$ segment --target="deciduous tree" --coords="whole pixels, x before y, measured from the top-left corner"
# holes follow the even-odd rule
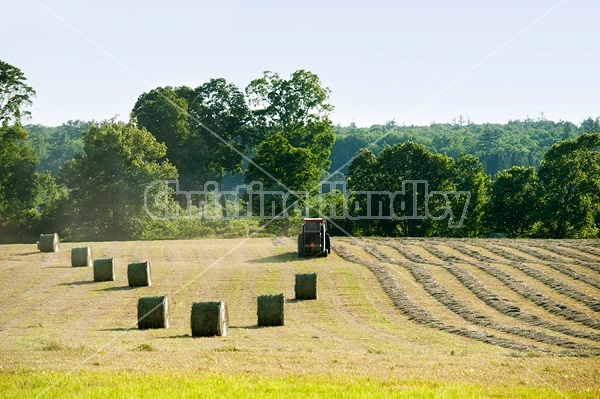
[[[497,174],[490,190],[490,199],[487,211],[487,219],[493,231],[502,232],[508,237],[521,237],[531,235],[538,216],[538,197],[540,193],[536,170],[532,167],[514,166]]]
[[[598,233],[596,219],[600,210],[600,133],[589,134],[585,133],[575,140],[562,141],[552,146],[544,156],[539,169],[539,178],[542,193],[539,199],[542,204],[540,218],[542,225],[542,234],[552,238],[583,238],[596,237]]]
[[[26,84],[26,79],[24,74],[20,69],[0,60],[0,125],[20,124],[22,117],[27,116],[31,113],[23,108],[32,104],[32,99],[35,95],[34,89]]]
[[[164,159],[166,152],[166,146],[156,141],[155,137],[146,130],[111,121],[97,126],[93,126],[83,134],[84,146],[84,153],[78,155],[62,169],[59,176],[69,191],[68,205],[72,235],[78,238],[97,239],[121,239],[140,238],[149,221],[149,217],[145,212],[144,194],[148,185],[154,181],[164,179],[175,179],[177,175],[176,168]]]

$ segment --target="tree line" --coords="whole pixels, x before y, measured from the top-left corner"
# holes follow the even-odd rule
[[[21,124],[36,93],[18,68],[0,61],[0,156],[0,233],[4,241],[27,241],[42,232],[59,231],[64,238],[75,240],[184,238],[211,235],[236,236],[265,231],[269,234],[287,234],[297,226],[303,209],[309,209],[312,216],[327,215],[326,209],[336,209],[350,217],[330,220],[333,233],[358,235],[483,237],[492,232],[502,232],[511,237],[581,238],[598,236],[600,171],[599,146],[600,119],[587,119],[578,126],[568,122],[554,122],[542,119],[478,125],[463,121],[425,126],[398,126],[394,121],[368,128],[334,126],[330,119],[329,91],[311,71],[298,70],[286,78],[271,71],[252,81],[242,90],[220,77],[196,87],[159,87],[141,94],[132,108],[129,121],[69,121],[58,127]],[[237,202],[220,195],[210,217],[183,217],[160,220],[148,216],[147,185],[156,180],[178,180],[180,190],[196,190],[209,181],[217,181],[217,191],[223,191],[227,179],[242,183],[260,183],[265,190],[309,193],[294,205],[273,197],[271,203],[277,213],[289,210],[290,219],[257,221],[248,219],[229,220],[240,208],[255,209],[248,195]],[[408,181],[427,181],[428,192],[469,193],[469,197],[431,197],[431,204],[421,201],[397,203],[385,198],[375,203],[359,196],[348,198],[338,190],[319,194],[319,184],[325,180],[345,182],[348,189],[355,192],[374,191],[402,192],[405,198],[425,198],[424,186],[403,184]],[[175,215],[198,215],[199,204],[182,202],[172,190],[150,193],[162,199],[151,203]],[[459,227],[440,217],[405,217],[453,207],[466,210]],[[403,217],[362,220],[359,215],[384,208]]]
[[[563,121],[557,122],[549,121],[542,115],[535,120],[531,119],[510,121],[505,124],[494,124],[490,123],[476,124],[459,118],[451,123],[433,123],[428,126],[398,126],[394,120],[382,125],[374,125],[369,128],[360,128],[352,125],[344,127],[335,126],[336,141],[332,149],[331,164],[331,171],[346,172],[345,164],[360,148],[368,148],[377,155],[385,147],[409,141],[421,144],[433,152],[446,154],[455,159],[462,153],[472,154],[480,159],[487,173],[493,176],[497,173],[513,166],[539,166],[542,158],[552,145],[561,140],[574,139],[584,133],[600,133],[600,119],[587,118],[578,126],[570,122]]]

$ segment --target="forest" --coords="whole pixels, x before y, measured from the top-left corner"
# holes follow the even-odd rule
[[[31,242],[41,233],[57,231],[67,240],[173,239],[208,236],[293,235],[303,215],[328,217],[332,235],[427,237],[486,237],[493,233],[511,237],[566,238],[598,238],[600,218],[600,116],[575,123],[538,118],[497,123],[476,124],[460,116],[449,123],[433,123],[428,126],[404,126],[392,121],[370,127],[336,126],[331,121],[330,92],[313,72],[299,70],[286,77],[268,71],[241,89],[219,77],[196,87],[158,87],[139,95],[127,122],[113,120],[95,121],[70,120],[57,127],[27,124],[28,108],[36,93],[19,69],[0,60],[0,240],[4,242]],[[269,198],[272,218],[251,218],[257,206],[248,192],[236,199],[220,194],[249,184],[260,184],[263,189],[289,195]],[[181,192],[202,191],[208,182],[214,190],[196,202],[181,201]],[[152,181],[178,182],[155,192],[148,191]],[[458,209],[463,209],[459,225],[443,217]],[[152,209],[178,216],[168,218],[151,218]],[[366,192],[402,193],[395,196],[367,197]],[[152,196],[149,213],[147,193]],[[328,190],[321,189],[334,181]]]

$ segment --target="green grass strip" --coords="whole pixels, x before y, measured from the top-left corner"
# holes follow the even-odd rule
[[[25,370],[0,373],[0,398],[55,398],[59,397],[80,398],[255,398],[427,398],[592,398],[600,397],[600,390],[583,390],[579,392],[556,392],[544,387],[510,386],[511,387],[486,386],[462,383],[449,383],[413,380],[403,380],[387,381],[362,377],[358,378],[339,376],[300,376],[270,377],[241,374],[237,375],[165,373],[153,372],[148,373],[134,372],[102,372],[82,371],[68,375],[60,373],[49,373]]]

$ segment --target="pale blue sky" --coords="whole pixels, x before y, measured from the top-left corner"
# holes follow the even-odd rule
[[[331,101],[336,108],[331,118],[336,124],[366,126],[394,119],[400,124],[426,125],[432,122],[449,122],[460,114],[477,123],[536,118],[543,112],[548,119],[579,123],[588,116],[600,117],[600,29],[598,22],[600,3],[596,0],[416,1],[317,1],[291,2],[266,0],[254,1],[150,1],[0,0],[0,59],[21,68],[37,93],[29,122],[56,126],[70,119],[101,120],[117,115],[125,120],[139,95],[158,86],[198,85],[220,76],[242,88],[267,69],[287,76],[298,68],[315,72],[332,92]]]

